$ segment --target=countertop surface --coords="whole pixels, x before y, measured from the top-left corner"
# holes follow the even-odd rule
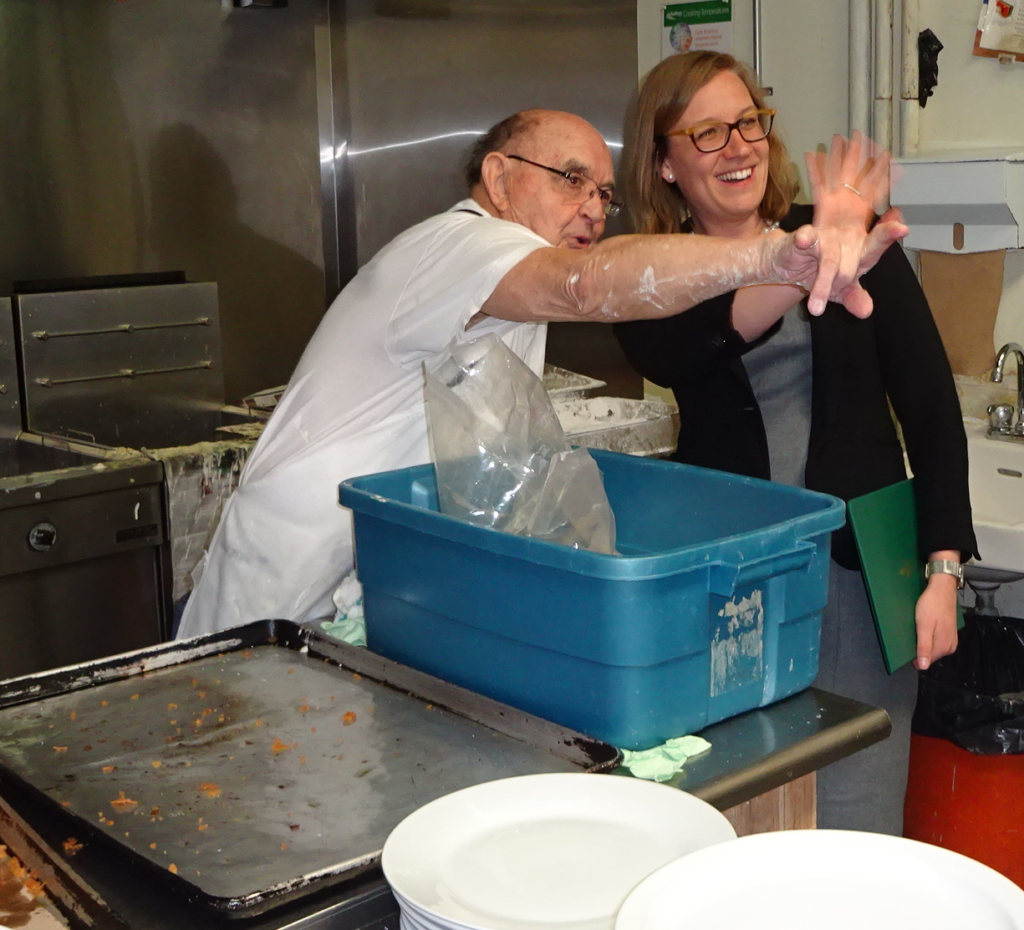
[[[0,510],[146,484],[160,484],[163,479],[163,467],[161,463],[140,456],[104,461],[60,448],[8,437],[0,437]]]
[[[813,688],[766,708],[754,710],[710,727],[700,734],[711,742],[712,750],[692,760],[669,784],[691,792],[724,810],[826,765],[888,736],[890,724],[884,711]],[[341,886],[326,889],[304,900],[249,919],[228,919],[187,903],[162,888],[132,881],[132,865],[115,848],[84,848],[74,857],[56,856],[57,872],[64,872],[62,883],[69,895],[82,901],[84,892],[75,886],[76,880],[93,889],[124,922],[119,926],[144,927],[148,930],[178,930],[183,927],[205,930],[285,930],[329,930],[398,930],[397,908],[378,869]],[[0,783],[0,840],[27,861],[26,848],[36,844],[36,863],[25,861],[31,867],[38,867],[39,843],[60,850],[68,828],[63,818],[4,778]]]

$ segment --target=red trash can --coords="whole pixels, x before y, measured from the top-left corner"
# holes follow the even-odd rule
[[[914,734],[911,741],[910,765],[905,810],[904,836],[934,844],[963,854],[993,868],[1024,888],[1024,755],[976,755],[946,740]]]

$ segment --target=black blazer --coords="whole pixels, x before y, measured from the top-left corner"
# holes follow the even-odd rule
[[[949,364],[925,296],[901,248],[894,244],[861,281],[874,300],[874,313],[866,320],[856,319],[841,306],[830,302],[822,316],[811,318],[812,364],[812,415],[805,475],[806,487],[848,500],[905,479],[903,453],[888,403],[899,420],[915,480],[921,555],[946,548],[977,556],[967,482],[967,447],[957,395]],[[767,479],[771,476],[764,423],[740,357],[752,348],[731,326],[732,291],[671,318],[616,324],[614,330],[632,366],[646,378],[673,390],[680,410],[681,431],[675,461]],[[832,555],[844,568],[860,567],[849,526],[834,534]],[[811,221],[812,207],[794,204],[781,226],[789,232]],[[777,331],[781,321],[765,334],[765,338]]]

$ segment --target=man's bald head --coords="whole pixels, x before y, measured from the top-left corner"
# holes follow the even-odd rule
[[[481,166],[486,156],[492,152],[508,154],[520,148],[533,150],[546,136],[559,136],[574,132],[600,140],[600,144],[604,145],[603,139],[594,127],[585,120],[573,114],[561,111],[541,109],[532,109],[516,113],[493,126],[473,147],[465,171],[465,176],[469,189],[473,190],[481,180]]]

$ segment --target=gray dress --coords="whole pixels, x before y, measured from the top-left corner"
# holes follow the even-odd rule
[[[822,828],[850,829],[901,835],[909,756],[910,726],[917,690],[917,671],[909,664],[891,676],[886,673],[861,573],[845,569],[832,561],[829,584],[829,599],[823,614],[817,687],[886,709],[894,726],[890,738],[817,772],[818,827]],[[803,487],[811,420],[812,360],[809,316],[802,302],[787,311],[779,331],[743,356],[743,362],[764,421],[773,481]]]

